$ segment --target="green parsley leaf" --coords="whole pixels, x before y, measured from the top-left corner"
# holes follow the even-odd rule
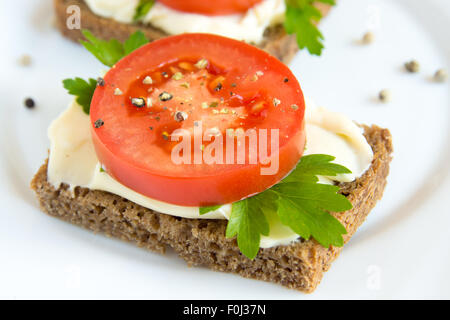
[[[343,246],[343,241],[342,234],[346,234],[346,230],[337,219],[326,211],[332,211],[339,212],[351,209],[352,205],[346,197],[338,193],[339,187],[325,184],[306,182],[293,182],[278,184],[273,188],[275,192],[279,194],[278,205],[278,215],[282,223],[290,227],[293,231],[301,236],[305,239],[309,239],[312,235],[322,246],[327,247],[331,245],[338,246]]]
[[[83,34],[88,41],[81,41],[84,47],[88,50],[104,64],[111,67],[121,59],[135,50],[148,43],[149,41],[141,31],[138,31],[131,35],[123,44],[116,40],[105,41],[98,39],[90,32],[86,30],[82,30]],[[83,110],[88,115],[90,111],[90,104],[97,85],[97,81],[91,78],[87,81],[77,77],[74,79],[67,79],[63,80],[63,87],[68,90],[69,94],[76,96],[76,102],[82,106]]]
[[[335,0],[316,0],[314,1],[319,2],[330,5],[334,5],[336,4]]]
[[[261,234],[267,236],[269,235],[269,224],[263,212],[261,204],[258,200],[265,200],[265,197],[261,197],[259,195],[233,203],[230,219],[227,226],[226,233],[226,238],[234,238],[237,234],[237,242],[241,252],[250,259],[254,259],[259,251],[260,237]]]
[[[212,211],[214,211],[221,207],[221,205],[215,205],[217,206],[201,207],[199,209],[199,214],[202,215]]]
[[[76,96],[76,101],[81,107],[82,105],[83,111],[88,115],[90,111],[90,106],[93,95],[97,85],[97,80],[90,78],[87,81],[78,77],[74,79],[67,79],[63,80],[63,85],[65,89],[67,89],[69,94]]]
[[[332,185],[318,183],[317,175],[334,176],[352,172],[343,166],[331,163],[335,158],[329,155],[315,154],[303,156],[296,167],[289,176],[273,187],[257,195],[232,204],[232,211],[225,234],[229,238],[237,236],[238,245],[242,253],[250,259],[255,258],[259,249],[261,235],[269,235],[269,226],[267,217],[276,215],[281,223],[287,226],[304,239],[314,238],[324,247],[344,245],[342,235],[347,233],[345,227],[328,211],[341,212],[352,208],[350,201],[344,196],[338,193],[339,187]],[[202,214],[215,210],[219,206],[200,208]]]
[[[106,41],[96,38],[91,32],[87,30],[83,30],[82,32],[84,36],[88,41],[80,41],[83,46],[89,51],[101,62],[105,65],[111,67],[115,64],[121,59],[135,50],[148,43],[149,41],[141,31],[138,31],[131,35],[129,39],[123,44],[117,40],[113,39]]]
[[[146,37],[143,32],[139,31],[138,31],[133,34],[125,41],[123,46],[124,46],[125,56],[129,55],[131,53],[137,49],[148,43],[149,43],[149,41]]]
[[[140,1],[136,9],[133,19],[134,22],[137,22],[144,18],[148,13],[153,6],[155,2],[154,0],[140,0]]]
[[[111,39],[110,41],[106,41],[98,39],[88,30],[83,30],[82,32],[84,36],[88,41],[80,41],[83,46],[89,51],[101,62],[105,65],[111,67],[118,61],[123,58],[125,54],[123,46],[119,41],[115,39]]]
[[[312,155],[304,156],[297,166],[286,178],[282,180],[283,183],[288,182],[317,182],[318,180],[317,175],[328,176],[335,176],[338,174],[344,174],[351,173],[351,171],[345,167],[337,164],[331,163],[336,157],[322,154],[314,154]]]
[[[288,34],[296,34],[297,43],[300,49],[306,48],[312,55],[321,55],[323,47],[322,41],[324,38],[322,34],[316,26],[316,25],[322,17],[321,13],[314,5],[315,1],[331,5],[335,5],[335,0],[286,0],[285,29]]]

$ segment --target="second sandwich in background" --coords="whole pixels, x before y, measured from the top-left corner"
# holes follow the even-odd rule
[[[133,33],[140,29],[151,41],[172,35],[184,33],[210,33],[245,41],[258,47],[273,55],[285,63],[289,63],[299,49],[306,48],[311,54],[320,55],[323,48],[322,35],[316,26],[322,16],[326,15],[335,1],[331,0],[223,0],[211,2],[201,0],[54,0],[58,27],[63,35],[75,41],[83,39],[81,28],[91,31],[96,37],[104,40],[115,39],[124,41]]]

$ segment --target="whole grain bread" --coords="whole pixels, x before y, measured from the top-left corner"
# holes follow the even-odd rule
[[[53,0],[56,16],[56,24],[61,33],[66,37],[74,41],[78,41],[84,39],[80,29],[69,29],[67,26],[67,20],[70,15],[66,9],[70,6],[75,5],[80,8],[81,18],[81,28],[90,30],[96,37],[107,40],[114,38],[124,42],[131,34],[139,30],[143,31],[150,41],[169,36],[167,33],[153,26],[140,23],[138,24],[129,24],[118,22],[112,19],[101,17],[92,12],[83,0]],[[258,47],[266,51],[285,63],[289,63],[298,50],[295,35],[287,35],[282,25],[276,25],[265,30],[264,39]],[[323,15],[326,15],[331,7],[322,3],[315,3],[316,7],[320,10]]]
[[[203,265],[217,271],[237,273],[245,277],[273,282],[305,292],[312,292],[322,279],[323,273],[329,269],[331,263],[338,255],[342,249],[337,247],[324,248],[313,239],[296,241],[289,245],[261,249],[253,261],[241,255],[235,239],[225,238],[226,220],[189,219],[176,217],[153,211],[111,193],[77,187],[72,192],[68,186],[63,184],[56,190],[47,180],[47,162],[39,170],[31,182],[31,187],[35,190],[42,210],[51,215],[91,230],[132,242],[137,245],[163,254],[167,247],[172,247],[190,266]],[[348,233],[344,237],[345,243],[350,239],[383,194],[392,154],[392,143],[389,131],[375,126],[364,126],[365,136],[374,153],[374,159],[369,169],[359,178],[353,182],[341,184],[341,193],[348,197],[353,205],[351,210],[341,213],[332,213],[346,228]]]

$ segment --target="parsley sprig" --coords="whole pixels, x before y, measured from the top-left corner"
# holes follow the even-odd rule
[[[101,40],[95,37],[91,32],[87,30],[83,30],[82,32],[84,36],[88,41],[80,41],[83,46],[89,51],[101,62],[106,66],[111,67],[115,64],[121,59],[129,54],[135,50],[148,43],[149,41],[141,31],[138,31],[133,34],[123,43],[122,43],[115,39],[112,39],[108,41]]]
[[[114,39],[107,41],[101,40],[97,38],[90,32],[84,29],[82,32],[87,41],[80,41],[86,49],[94,55],[100,62],[109,67],[111,67],[124,57],[149,42],[149,41],[141,31],[138,31],[131,35],[126,41],[122,43]],[[87,81],[78,77],[73,79],[67,79],[63,80],[63,85],[65,89],[67,89],[69,94],[76,96],[77,103],[81,105],[85,113],[89,115],[91,101],[98,82],[94,79],[90,78]]]
[[[140,1],[137,7],[136,8],[135,14],[133,18],[134,23],[135,22],[138,22],[142,20],[148,13],[153,6],[155,2],[155,0],[140,0]]]
[[[277,215],[281,223],[287,226],[304,239],[313,238],[324,247],[344,245],[342,235],[347,233],[345,227],[328,212],[341,212],[351,209],[352,205],[346,197],[338,193],[339,186],[323,184],[319,183],[318,175],[333,176],[340,174],[352,173],[345,167],[337,164],[331,163],[335,158],[329,155],[315,154],[302,157],[299,163],[289,176],[273,187],[259,194],[232,204],[231,214],[226,231],[226,238],[232,238],[237,236],[237,243],[242,253],[250,259],[254,259],[259,250],[261,235],[268,236],[270,231],[267,218],[271,212]],[[216,207],[202,207],[199,214],[204,214],[218,208]]]
[[[312,55],[321,55],[323,47],[322,41],[324,38],[322,34],[316,26],[316,25],[322,17],[321,13],[314,5],[315,2],[319,2],[330,5],[335,5],[335,0],[285,0],[286,6],[285,21],[284,25],[285,29],[288,34],[296,34],[297,42],[300,49],[306,48]],[[140,0],[135,10],[135,14],[133,18],[133,22],[140,22],[146,16],[153,6],[156,0]]]
[[[284,26],[287,33],[290,34],[296,34],[297,43],[300,49],[306,48],[312,55],[321,55],[323,47],[324,47],[322,41],[324,38],[322,34],[319,30],[316,25],[322,17],[321,12],[314,6],[314,2],[319,2],[331,5],[335,5],[335,0],[286,0],[286,9]]]
[[[90,106],[93,95],[97,85],[97,81],[95,79],[89,78],[88,81],[78,77],[72,79],[67,79],[63,80],[63,85],[65,89],[67,89],[69,94],[76,96],[76,101],[82,108],[85,113],[89,114],[90,110]]]

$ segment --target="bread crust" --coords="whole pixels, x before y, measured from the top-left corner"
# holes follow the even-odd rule
[[[151,41],[168,36],[168,34],[161,30],[150,25],[121,23],[109,18],[101,17],[92,12],[83,0],[53,0],[56,16],[56,25],[62,34],[66,37],[76,42],[84,38],[80,30],[76,29],[71,30],[67,28],[67,19],[69,16],[66,9],[73,4],[80,8],[81,18],[81,28],[90,30],[96,37],[107,40],[114,38],[119,40],[124,41],[133,33],[139,30],[143,31],[147,37]],[[290,62],[298,50],[295,35],[287,35],[281,25],[277,25],[266,29],[263,42],[258,47],[273,55],[286,64]],[[325,17],[331,7],[322,3],[317,3],[316,6]]]
[[[91,230],[128,241],[163,254],[168,247],[172,248],[191,266],[203,265],[217,271],[236,273],[244,277],[278,283],[284,286],[306,292],[312,292],[317,286],[335,258],[339,255],[342,249],[337,247],[324,248],[313,239],[297,241],[287,245],[261,249],[253,261],[241,255],[235,239],[226,239],[225,234],[227,220],[212,220],[179,218],[150,210],[116,195],[107,192],[77,187],[72,191],[63,183],[57,190],[47,180],[47,161],[39,170],[31,182],[31,187],[36,193],[42,210],[50,215]],[[332,213],[346,228],[348,233],[344,237],[345,244],[360,226],[376,203],[382,196],[386,183],[392,152],[392,139],[388,130],[373,126],[364,126],[364,135],[374,151],[374,159],[369,169],[359,178],[353,182],[340,184],[341,192],[354,204],[352,209],[342,213]]]

